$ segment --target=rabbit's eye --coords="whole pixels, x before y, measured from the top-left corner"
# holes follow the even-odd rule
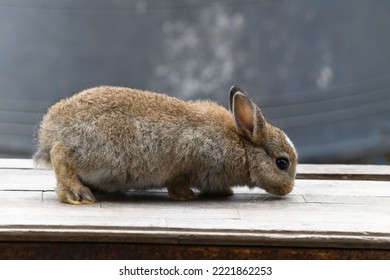
[[[284,157],[281,157],[276,159],[276,163],[277,167],[281,170],[286,170],[289,166],[289,159],[288,159]]]

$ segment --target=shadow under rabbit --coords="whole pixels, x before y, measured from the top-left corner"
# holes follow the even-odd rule
[[[106,204],[112,204],[125,206],[126,205],[137,205],[145,207],[149,206],[153,207],[157,205],[171,207],[174,205],[178,207],[182,207],[196,205],[199,207],[219,207],[217,206],[225,207],[228,205],[237,207],[248,206],[260,203],[280,203],[281,201],[288,202],[301,202],[301,200],[294,195],[282,197],[266,193],[253,192],[248,192],[244,193],[240,192],[229,196],[223,196],[197,192],[197,199],[190,201],[174,201],[169,197],[168,192],[161,190],[154,190],[152,191],[134,191],[111,193],[95,192],[94,194],[98,201],[102,203],[102,207]]]

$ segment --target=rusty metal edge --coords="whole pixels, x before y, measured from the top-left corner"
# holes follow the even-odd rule
[[[390,250],[356,249],[318,248],[284,247],[274,247],[270,246],[256,247],[230,246],[200,245],[139,244],[125,243],[95,243],[91,242],[87,243],[73,242],[69,243],[57,242],[0,242],[0,259],[34,260],[38,259],[45,260],[116,260],[134,259],[141,260],[147,259],[152,260],[184,259],[207,260],[222,260],[235,259],[246,260],[250,259],[277,260],[357,260],[365,259],[370,260],[386,260],[390,259]]]

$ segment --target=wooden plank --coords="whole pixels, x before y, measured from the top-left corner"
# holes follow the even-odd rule
[[[390,237],[384,234],[369,232],[365,234],[348,233],[335,231],[323,232],[306,232],[267,230],[254,230],[250,231],[246,230],[229,230],[223,229],[207,230],[179,229],[166,227],[163,229],[152,228],[141,225],[147,224],[143,220],[139,220],[133,227],[101,227],[79,226],[72,225],[57,227],[39,227],[30,225],[9,227],[0,226],[0,242],[27,242],[106,242],[123,243],[164,244],[200,245],[207,246],[219,245],[228,246],[267,246],[290,247],[319,248],[345,248],[390,250]]]
[[[277,246],[341,247],[390,249],[390,208],[386,205],[359,205],[297,202],[288,198],[278,198],[261,201],[248,200],[245,206],[233,199],[221,200],[204,200],[188,203],[177,203],[166,200],[162,201],[152,200],[145,204],[126,202],[118,207],[104,202],[97,204],[76,206],[58,203],[53,192],[44,192],[42,207],[21,207],[17,200],[14,205],[0,205],[0,240],[71,241],[120,242],[131,242],[197,244],[243,245],[258,246],[270,245]],[[31,200],[41,204],[41,198],[31,196]],[[25,201],[27,195],[22,195],[20,200]]]
[[[55,188],[56,184],[54,173],[52,170],[38,170],[16,169],[0,169],[1,178],[0,183],[0,190],[19,190],[34,191],[39,190],[43,191],[48,190],[52,190]]]
[[[370,205],[390,205],[390,196],[346,196],[324,195],[304,195],[304,199],[305,199],[307,203],[317,203],[344,204],[349,204]]]
[[[8,209],[8,207],[41,207],[43,202],[43,193],[40,191],[28,191],[30,192],[20,191],[16,192],[12,191],[0,191],[0,197],[1,201],[0,205],[0,209]],[[11,216],[10,213],[5,213]]]
[[[347,180],[369,180],[390,181],[390,166],[380,165],[342,165],[320,164],[300,164],[297,168],[297,179],[308,179]]]
[[[335,180],[297,180],[294,188],[291,194],[312,195],[322,195],[329,196],[327,195],[338,196],[355,196],[390,197],[390,183],[383,181],[357,181]]]
[[[30,159],[8,159],[0,158],[0,169],[33,169],[33,161]]]
[[[269,230],[275,230],[310,231],[319,233],[336,231],[337,232],[348,232],[365,233],[374,232],[388,234],[390,230],[390,208],[386,205],[367,205],[345,204],[307,203],[305,204],[293,204],[281,205],[277,204],[269,205],[261,205],[252,209],[240,209],[240,214],[244,222],[239,226],[237,222],[234,226],[250,229],[262,228]]]

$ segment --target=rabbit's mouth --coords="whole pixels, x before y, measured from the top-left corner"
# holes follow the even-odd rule
[[[290,184],[288,185],[284,185],[274,186],[270,188],[265,188],[266,191],[274,195],[280,196],[284,196],[288,194],[293,190],[294,184]]]

